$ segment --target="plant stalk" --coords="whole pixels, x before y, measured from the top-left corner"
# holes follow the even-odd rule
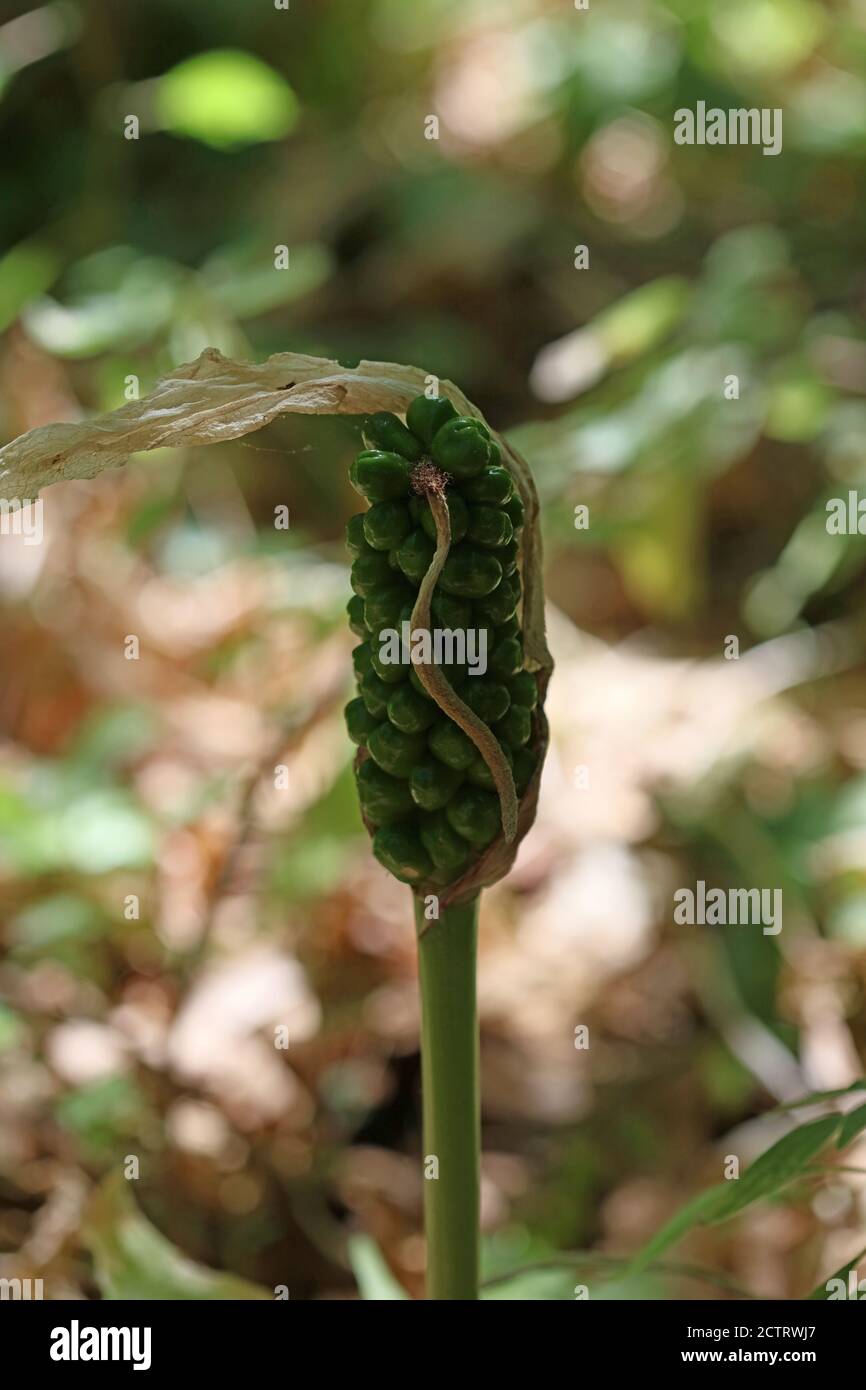
[[[440,908],[439,920],[425,920],[423,899],[415,899],[422,1017],[422,1063],[425,1218],[428,1300],[476,1300],[479,1296],[480,1103],[476,971],[478,896],[468,903]]]

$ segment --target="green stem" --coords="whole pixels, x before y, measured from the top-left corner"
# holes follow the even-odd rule
[[[427,1298],[437,1300],[469,1300],[478,1298],[479,1260],[480,1117],[478,1028],[476,996],[477,896],[468,903],[440,908],[439,920],[426,920],[423,900],[416,899],[422,1020],[422,1065],[426,1240],[427,1248]]]

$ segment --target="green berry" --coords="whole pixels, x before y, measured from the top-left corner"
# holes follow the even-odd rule
[[[513,538],[513,528],[510,520],[503,509],[497,507],[477,506],[470,509],[469,516],[469,523],[466,533],[467,541],[488,548],[506,547]]]
[[[373,671],[386,685],[393,686],[405,681],[408,675],[408,662],[398,661],[392,661],[385,658],[391,654],[388,650],[383,658],[381,641],[377,638],[370,643],[371,652],[370,659]]]
[[[524,707],[531,711],[535,709],[538,703],[538,687],[536,677],[529,671],[520,671],[508,681],[508,688],[512,704]]]
[[[484,621],[499,625],[507,622],[515,613],[518,601],[513,588],[513,580],[503,579],[495,591],[480,599],[476,605],[476,611]],[[485,557],[496,560],[493,555]]]
[[[435,462],[456,480],[470,479],[481,473],[490,460],[489,436],[481,422],[468,418],[452,419],[439,430],[432,441],[431,450]]]
[[[408,784],[387,774],[372,759],[367,758],[356,771],[356,781],[360,802],[366,818],[375,825],[383,825],[396,820],[404,819],[414,808]]]
[[[436,758],[429,757],[414,767],[410,776],[410,790],[414,801],[422,810],[433,811],[443,808],[460,785],[463,779],[462,773],[445,765]]]
[[[502,576],[501,566],[494,555],[464,543],[453,548],[449,553],[438,582],[445,592],[464,598],[478,599],[491,594],[500,583]]]
[[[531,734],[532,717],[529,709],[520,705],[512,705],[501,719],[495,724],[494,731],[499,739],[505,744],[512,748],[518,748],[526,745],[529,741]]]
[[[389,721],[398,729],[403,732],[412,734],[424,732],[437,718],[437,708],[431,700],[416,693],[409,682],[404,682],[394,692],[388,702],[387,711]]]
[[[352,652],[352,659],[356,678],[359,682],[372,668],[372,651],[369,641],[364,641],[355,647]]]
[[[439,811],[420,816],[420,838],[431,859],[437,868],[456,873],[468,859],[470,852],[467,842],[452,829],[444,812]]]
[[[433,864],[416,830],[410,826],[390,825],[377,830],[372,842],[373,854],[382,865],[401,882],[413,884],[430,877],[433,870]]]
[[[390,628],[398,629],[406,604],[412,605],[413,591],[404,583],[392,583],[372,593],[363,602],[363,615],[367,630],[378,637],[382,630]]]
[[[428,735],[428,746],[435,757],[448,766],[459,771],[464,770],[470,766],[474,759],[476,752],[475,743],[450,719],[446,717],[439,720],[432,726]]]
[[[499,465],[487,465],[474,477],[466,480],[460,485],[465,500],[472,504],[484,504],[496,506],[502,506],[510,500],[514,492],[514,486],[511,476],[506,469]]]
[[[414,691],[420,696],[428,700],[431,704],[434,703],[420,680],[416,666],[413,663],[410,668],[409,677],[409,683]]]
[[[369,634],[365,621],[365,600],[354,593],[346,606],[350,629],[357,636],[363,639],[367,638]]]
[[[365,598],[388,583],[393,583],[394,576],[385,554],[369,549],[354,560],[350,573],[350,582],[355,593]]]
[[[504,508],[511,520],[514,532],[516,532],[523,526],[525,518],[525,509],[519,493],[515,490],[514,494]]]
[[[504,576],[509,577],[516,574],[519,556],[519,549],[518,542],[513,538],[508,544],[497,551],[497,558],[502,566]]]
[[[394,727],[389,721],[380,725],[370,734],[367,745],[370,755],[383,770],[393,776],[400,778],[408,778],[414,766],[421,760],[426,748],[426,740],[424,734],[407,734]]]
[[[368,737],[377,726],[379,721],[372,716],[367,709],[362,698],[356,697],[345,706],[344,715],[349,735],[353,742],[361,746],[365,745]]]
[[[396,551],[397,562],[404,575],[416,585],[420,584],[432,561],[435,550],[434,544],[422,530],[416,529],[410,533]]]
[[[483,678],[469,677],[462,686],[460,692],[466,704],[487,724],[492,724],[503,717],[510,705],[510,694],[504,685]]]
[[[397,454],[412,462],[416,462],[421,458],[423,451],[418,439],[396,415],[390,412],[383,411],[372,414],[367,420],[364,427],[364,433],[376,449]]]
[[[491,675],[501,680],[507,681],[521,670],[523,665],[523,650],[521,644],[516,638],[508,637],[497,642],[490,655],[488,663],[488,669]]]
[[[377,450],[365,450],[358,455],[351,466],[349,476],[354,489],[372,503],[398,499],[406,495],[410,485],[411,463],[396,453]]]
[[[408,506],[396,501],[383,501],[373,505],[365,515],[363,524],[364,534],[368,545],[378,551],[386,551],[398,547],[412,529]]]
[[[500,831],[501,825],[499,800],[496,794],[484,789],[465,785],[455,793],[445,809],[448,822],[455,831],[473,845],[482,848],[488,845]]]
[[[370,547],[366,539],[364,528],[365,513],[358,513],[350,518],[345,529],[346,546],[354,558],[369,551]]]
[[[495,782],[490,769],[481,754],[477,753],[474,761],[466,772],[466,780],[473,785],[495,791]],[[506,745],[499,744],[503,755],[508,763],[512,764],[512,750]]]
[[[434,623],[437,627],[454,631],[468,628],[472,622],[472,611],[469,602],[463,600],[439,590],[438,585],[433,594],[431,600],[431,613]]]
[[[457,412],[451,402],[444,398],[422,395],[415,398],[408,407],[406,421],[411,432],[426,445],[430,445],[436,433],[448,421],[457,417]]]
[[[393,687],[383,682],[375,672],[371,670],[363,676],[359,683],[359,692],[369,713],[379,720],[386,718],[387,714],[387,703],[393,692]]]
[[[528,748],[524,747],[515,750],[514,754],[513,769],[515,784],[518,796],[522,797],[525,793],[530,782],[536,770],[536,757]]]
[[[454,489],[449,489],[445,495],[449,513],[451,528],[451,544],[456,544],[465,537],[469,520],[469,511],[462,497]],[[426,498],[418,498],[422,505],[419,510],[421,527],[435,544],[437,538],[435,519]]]
[[[496,625],[494,629],[495,640],[493,645],[506,638],[511,637],[521,637],[521,632],[520,623],[515,613],[503,623]]]

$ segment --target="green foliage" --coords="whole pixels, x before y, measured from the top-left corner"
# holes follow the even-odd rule
[[[349,1261],[358,1286],[360,1297],[368,1301],[404,1301],[409,1297],[391,1273],[376,1243],[368,1236],[356,1234],[349,1238],[347,1246]]]
[[[93,1258],[95,1275],[103,1298],[111,1300],[149,1301],[153,1300],[198,1301],[264,1300],[273,1297],[268,1291],[235,1276],[208,1269],[192,1260],[171,1243],[138,1209],[127,1181],[117,1175],[104,1180],[92,1197],[83,1231],[83,1239]]]
[[[290,87],[283,77],[249,52],[238,50],[214,50],[200,53],[180,63],[159,79],[155,99],[155,110],[163,127],[173,133],[190,137],[221,150],[229,150],[245,145],[280,139],[290,131],[297,117],[297,101]]]
[[[837,1114],[828,1115],[797,1127],[775,1143],[752,1164],[741,1177],[727,1180],[693,1198],[642,1248],[629,1267],[632,1275],[646,1268],[696,1224],[716,1224],[731,1219],[754,1202],[776,1196],[793,1182],[807,1173],[811,1162],[839,1130],[838,1148],[849,1142],[866,1126],[866,1105],[844,1118]],[[850,1092],[854,1086],[840,1092],[818,1093],[797,1104],[813,1104]],[[866,1082],[855,1083],[857,1088],[863,1088]]]

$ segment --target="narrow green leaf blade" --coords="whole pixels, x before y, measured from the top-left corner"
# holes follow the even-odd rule
[[[624,1272],[623,1278],[629,1278],[644,1270],[666,1250],[680,1239],[693,1225],[711,1220],[716,1209],[726,1194],[727,1184],[712,1187],[685,1204],[650,1240],[638,1253]]]
[[[348,1256],[362,1299],[369,1301],[387,1301],[408,1300],[408,1295],[392,1274],[379,1248],[369,1236],[359,1234],[351,1237],[348,1242]]]
[[[865,1104],[844,1115],[839,1135],[835,1147],[840,1150],[847,1146],[862,1131],[866,1128],[866,1104]]]
[[[724,1196],[710,1220],[714,1223],[728,1219],[755,1201],[773,1195],[794,1178],[800,1175],[811,1160],[826,1144],[837,1130],[841,1118],[838,1114],[823,1117],[799,1127],[784,1136],[753,1163],[742,1177],[726,1182]]]

